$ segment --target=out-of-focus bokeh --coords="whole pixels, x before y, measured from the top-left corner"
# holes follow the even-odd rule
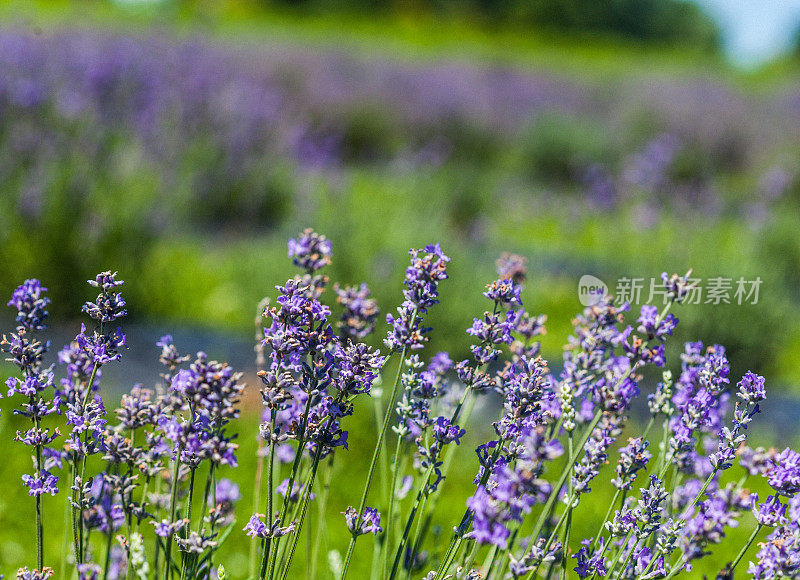
[[[613,292],[621,278],[642,278],[647,295],[650,281],[662,271],[693,269],[704,282],[720,277],[732,281],[731,304],[700,304],[682,309],[682,338],[713,338],[728,345],[733,360],[791,386],[799,379],[798,285],[800,268],[798,163],[800,88],[791,51],[754,68],[751,56],[736,61],[725,48],[740,45],[724,4],[625,0],[607,3],[579,0],[536,2],[458,0],[378,3],[365,0],[312,1],[248,0],[213,2],[123,0],[3,4],[0,45],[0,287],[7,293],[23,277],[38,275],[52,290],[56,316],[65,321],[76,314],[84,295],[79,284],[101,267],[124,273],[134,318],[248,333],[257,301],[286,276],[284,239],[308,224],[327,234],[335,243],[334,277],[348,283],[370,280],[385,312],[395,303],[406,248],[437,240],[455,257],[435,346],[465,347],[464,322],[479,309],[480,289],[501,250],[517,251],[530,259],[529,307],[551,314],[547,354],[556,354],[578,303],[577,280],[587,272],[605,281]],[[734,300],[737,280],[761,280],[757,303]]]
[[[464,330],[483,309],[481,291],[494,275],[494,260],[505,250],[527,256],[530,271],[524,301],[530,311],[549,314],[543,354],[557,362],[574,313],[580,310],[578,280],[587,273],[605,282],[612,293],[642,285],[633,302],[647,303],[652,279],[692,267],[705,292],[696,303],[680,307],[678,339],[717,342],[727,346],[735,377],[749,369],[766,375],[775,393],[800,392],[800,57],[794,33],[800,21],[797,2],[776,2],[758,36],[741,2],[656,0],[392,0],[124,0],[114,1],[0,3],[0,296],[7,296],[22,279],[36,276],[51,290],[53,322],[68,340],[87,294],[84,281],[103,269],[115,269],[125,281],[137,358],[153,361],[153,340],[163,330],[252,366],[251,338],[257,302],[293,273],[286,258],[286,239],[309,225],[333,240],[331,279],[345,283],[368,281],[384,313],[397,306],[407,249],[437,241],[453,259],[451,280],[442,286],[442,304],[431,316],[433,350],[465,354],[469,342]],[[123,386],[149,376],[133,364],[117,378]]]

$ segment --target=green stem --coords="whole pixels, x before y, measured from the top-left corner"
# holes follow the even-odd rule
[[[668,580],[672,578],[679,573],[682,569],[686,562],[685,556],[682,556],[673,568],[670,573],[666,576],[664,580]]]
[[[267,505],[268,507],[267,522],[268,527],[272,525],[274,507],[273,500],[274,459],[276,446],[274,441],[270,441],[270,453],[268,465],[268,488]],[[271,538],[267,538],[264,547],[264,554],[262,557],[261,578],[263,580],[267,567],[271,549]],[[275,412],[272,410],[271,415]]]
[[[215,468],[215,464],[212,460],[209,470],[204,491],[202,504],[198,526],[198,533],[202,531],[206,512],[208,505],[208,501],[211,491],[214,478]],[[211,508],[214,509],[216,505]]]
[[[259,436],[256,455],[256,466],[253,489],[254,488],[252,509],[253,513],[259,513],[264,461],[262,454],[264,443],[263,438]],[[255,577],[258,546],[258,541],[256,537],[252,537],[250,544],[248,575],[248,579],[251,580]],[[271,525],[271,520],[267,520],[267,525]]]
[[[573,496],[568,496],[568,506],[561,515],[558,521],[552,531],[541,552],[546,554],[555,537],[556,537],[561,526],[571,513],[571,508],[575,500]],[[534,569],[530,571],[530,572],[526,578],[529,580],[533,578],[538,572],[541,562],[541,560]]]
[[[106,535],[106,549],[104,565],[104,569],[103,578],[108,578],[108,575],[110,567],[110,560],[111,550],[113,537],[113,533],[110,529]]]
[[[414,559],[416,554],[416,552],[420,545],[420,539],[422,520],[421,516],[417,521],[415,532],[412,540],[410,544],[411,551],[409,561],[412,564],[408,567],[407,574],[407,580],[409,580],[412,572]],[[428,494],[426,492],[423,496],[419,512],[424,515],[428,499]]]
[[[494,568],[495,563],[499,549],[497,545],[493,545],[491,550],[491,554],[488,559],[489,561],[488,565],[486,566],[485,573],[486,580],[491,580],[492,575]]]
[[[35,499],[36,523],[37,551],[37,556],[38,570],[43,570],[43,525],[42,516],[41,495],[37,495]],[[41,444],[37,444],[35,448],[36,458],[36,477],[41,477],[42,471],[42,448]],[[38,415],[34,414],[35,431],[38,435],[40,427],[40,423]]]
[[[65,580],[66,576],[66,564],[67,554],[69,550],[69,541],[68,536],[70,511],[68,502],[65,502],[64,507],[63,530],[61,548],[61,557],[60,564],[61,568],[60,573],[60,580]]]
[[[373,453],[366,481],[359,505],[358,511],[357,522],[361,521],[362,515],[365,509],[368,496],[378,458],[381,451],[387,430],[392,417],[398,391],[399,381],[405,360],[407,350],[407,346],[403,345],[397,371],[385,414],[382,426],[377,439]],[[354,551],[357,535],[351,536],[342,570],[341,580],[345,580],[351,559]],[[410,319],[415,320],[417,315],[417,311],[415,308]]]
[[[298,437],[298,445],[292,468],[291,474],[288,483],[287,492],[284,497],[282,509],[280,515],[279,527],[284,527],[288,510],[288,505],[296,479],[298,470],[304,454],[305,449],[307,425],[313,397],[308,395],[305,407]],[[274,565],[274,561],[270,569],[269,579],[273,579]],[[281,542],[280,538],[276,538],[276,551]],[[315,381],[312,387],[316,387]],[[269,526],[273,522],[268,522]]]
[[[320,543],[324,542],[327,546],[327,536],[326,531],[327,525],[325,516],[327,508],[327,500],[330,488],[333,469],[333,463],[334,455],[331,455],[329,461],[327,470],[324,472],[325,476],[322,489],[319,495],[318,506],[318,518],[316,534],[317,539],[322,538],[322,542],[318,541],[314,543],[312,557],[312,566],[309,578],[316,578],[316,572],[318,563]],[[323,553],[328,553],[326,548]]]
[[[310,477],[306,484],[302,498],[301,497],[302,506],[296,528],[292,538],[288,555],[279,579],[284,580],[287,578],[289,570],[295,551],[297,545],[299,541],[300,534],[306,515],[311,493],[318,468],[321,454],[317,453],[312,464]],[[291,488],[288,488],[287,495],[291,494]]]
[[[612,573],[616,567],[630,540],[634,532],[633,528],[625,537],[611,564],[607,569],[607,577],[613,577]],[[608,544],[610,544],[611,542],[610,538]]]
[[[177,496],[180,471],[180,456],[182,452],[182,448],[179,444],[174,462],[171,486],[170,513],[170,523],[175,521],[177,505]],[[165,580],[169,580],[172,578],[171,553],[173,539],[171,536],[165,539],[166,544],[165,549],[165,567],[164,576]]]
[[[81,547],[78,528],[79,524],[79,510],[75,506],[78,501],[77,491],[72,490],[72,524],[73,546],[76,564],[81,564]],[[77,452],[73,452],[72,473],[73,487],[77,476],[78,457]]]
[[[732,578],[734,570],[743,557],[746,552],[754,541],[757,535],[760,531],[764,525],[759,523],[750,536],[748,540],[739,552],[735,559],[732,563],[728,569],[728,572]]]
[[[383,551],[383,574],[385,578],[388,572],[389,564],[389,556],[391,544],[391,535],[393,530],[398,474],[400,470],[400,454],[402,442],[402,437],[398,434],[396,447],[394,457],[393,470],[390,488],[389,506],[387,516],[387,522],[384,534]]]
[[[599,422],[603,414],[603,410],[598,410],[595,415],[592,421],[587,427],[579,443],[570,457],[568,463],[563,470],[556,484],[553,488],[547,501],[536,523],[531,536],[531,541],[536,542],[550,510],[554,505],[560,492],[572,471],[572,467],[583,449],[595,428]],[[628,377],[624,376],[622,380]]]
[[[471,521],[472,511],[468,508],[465,512],[459,525],[456,529],[444,558],[435,576],[435,580],[445,575],[455,557],[456,557],[465,533]],[[478,486],[479,487],[485,486],[491,474],[494,464],[502,451],[505,440],[502,438],[497,441],[497,445],[490,459],[484,467],[484,471]]]
[[[608,507],[605,515],[601,523],[600,527],[593,540],[590,551],[593,552],[598,542],[604,531],[605,524],[608,520],[612,510],[613,510],[615,504],[621,493],[621,489],[617,488],[615,493]]]
[[[415,500],[405,526],[397,548],[391,572],[389,576],[389,580],[393,580],[397,573],[399,564],[402,558],[403,552],[417,512],[425,492],[426,487],[434,466],[435,462],[431,461],[427,470],[421,481]]]

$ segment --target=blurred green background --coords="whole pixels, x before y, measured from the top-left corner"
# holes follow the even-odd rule
[[[731,60],[729,30],[704,6],[678,1],[506,0],[347,0],[81,1],[0,2],[0,291],[6,297],[23,278],[38,277],[51,289],[54,330],[63,343],[75,332],[87,279],[103,268],[118,270],[126,285],[134,350],[108,381],[119,389],[155,378],[153,341],[162,330],[252,371],[253,319],[257,302],[293,273],[286,256],[286,239],[309,225],[334,241],[333,281],[368,282],[385,314],[398,304],[407,249],[438,241],[452,258],[451,279],[442,285],[442,303],[429,317],[434,330],[430,348],[463,356],[470,342],[463,331],[483,308],[481,290],[494,276],[494,261],[504,250],[522,254],[530,260],[525,305],[549,316],[544,356],[557,362],[574,314],[579,311],[578,278],[587,273],[604,280],[613,292],[620,277],[644,278],[643,304],[652,278],[694,267],[695,277],[732,279],[731,303],[682,306],[675,349],[686,339],[721,343],[728,348],[736,376],[749,369],[765,374],[778,397],[794,396],[800,383],[800,62],[792,49],[756,65]],[[23,536],[29,522],[16,516],[16,494],[0,499],[1,534]],[[359,472],[371,436],[366,422],[337,470]],[[0,541],[0,566],[9,571],[25,561],[25,541]],[[732,292],[737,279],[762,279],[758,303],[737,304]],[[452,479],[453,511],[461,510],[473,467]],[[242,542],[226,548],[234,577],[241,577]],[[244,433],[241,474],[250,471],[253,433]],[[356,498],[344,490],[330,501],[335,515]],[[461,450],[471,467],[479,432]],[[48,547],[58,554],[60,527]]]

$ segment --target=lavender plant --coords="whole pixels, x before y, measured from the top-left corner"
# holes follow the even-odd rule
[[[20,568],[17,578],[48,578],[56,571],[80,578],[226,578],[218,550],[233,533],[252,539],[250,578],[281,580],[297,576],[295,556],[305,528],[310,534],[312,502],[318,504],[317,543],[309,552],[307,577],[318,577],[319,541],[333,531],[350,536],[346,553],[328,552],[329,572],[344,580],[356,558],[365,558],[357,543],[364,536],[373,540],[371,578],[619,578],[639,580],[688,577],[749,511],[755,524],[750,537],[731,558],[723,555],[719,578],[732,578],[736,571],[761,579],[800,577],[800,452],[747,447],[747,432],[766,396],[765,379],[749,371],[733,386],[725,348],[689,342],[680,356],[680,372],[673,376],[665,347],[679,321],[671,311],[690,291],[689,276],[663,275],[666,304],[643,306],[634,325],[625,323],[629,305],[607,296],[577,316],[557,373],[541,355],[537,341],[547,319],[524,308],[525,260],[508,254],[498,261],[498,279],[485,285],[488,309],[465,330],[473,340],[469,357],[455,363],[446,351],[426,356],[427,314],[439,301],[439,284],[447,279],[449,259],[437,244],[410,252],[401,305],[387,317],[386,355],[367,342],[377,326],[378,309],[366,286],[333,286],[335,298],[326,304],[332,246],[326,237],[307,229],[289,243],[288,255],[301,271],[278,287],[259,318],[258,371],[262,406],[255,485],[250,490],[254,508],[244,525],[236,520],[236,505],[244,493],[224,474],[238,466],[236,437],[242,423],[243,374],[203,353],[183,355],[168,335],[156,344],[162,379],[151,387],[133,384],[113,413],[107,413],[100,387],[103,366],[119,359],[126,339],[113,324],[127,313],[116,273],[104,272],[88,282],[100,293],[82,309],[96,323],[58,353],[63,377],[44,362],[49,345],[34,336],[46,330],[48,299],[38,280],[26,280],[10,298],[17,325],[0,343],[19,373],[7,380],[8,394],[23,400],[14,410],[33,426],[15,439],[32,448],[34,473],[21,476],[35,502],[36,569]],[[331,505],[341,516],[327,520],[335,458],[349,451],[348,421],[367,397],[375,398],[377,436],[357,505]],[[497,410],[490,398],[498,395],[502,403],[487,440],[476,448],[474,488],[449,533],[437,525],[456,449],[476,432],[475,418]],[[44,498],[57,494],[58,471],[69,469],[72,553],[59,564],[43,562]],[[572,524],[583,515],[604,470],[610,475],[609,502],[593,536],[579,537]],[[647,389],[648,422],[642,430],[631,418],[633,400]],[[379,397],[390,358],[395,361],[389,390]],[[763,502],[748,486],[752,483],[772,488]],[[763,540],[744,571],[743,560],[759,537]],[[651,389],[646,378],[655,370],[663,379]],[[380,467],[382,486],[373,485]],[[726,477],[738,466],[739,479]]]

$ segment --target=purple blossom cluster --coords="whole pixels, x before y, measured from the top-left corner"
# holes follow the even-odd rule
[[[103,367],[119,359],[126,347],[123,331],[115,325],[128,309],[116,273],[104,272],[88,283],[100,293],[82,308],[94,324],[58,353],[59,367],[44,366],[48,344],[35,336],[47,330],[47,292],[36,279],[24,281],[9,300],[17,325],[0,343],[18,372],[6,382],[16,412],[33,425],[14,438],[32,450],[34,471],[21,477],[36,506],[37,567],[19,569],[18,578],[49,578],[54,572],[44,564],[42,502],[57,494],[59,481],[69,481],[73,565],[79,578],[225,578],[219,551],[228,535],[238,533],[251,539],[250,578],[283,580],[291,576],[304,527],[310,533],[312,507],[319,509],[318,531],[335,527],[350,538],[347,552],[329,555],[329,568],[345,580],[359,542],[374,541],[372,570],[386,580],[426,573],[425,579],[472,578],[602,577],[641,580],[694,576],[698,564],[751,514],[751,538],[720,568],[720,577],[731,577],[760,534],[765,536],[747,569],[756,580],[800,575],[800,453],[788,447],[781,451],[747,447],[747,433],[766,397],[765,379],[749,371],[734,385],[724,347],[688,342],[680,356],[680,373],[673,377],[665,346],[679,321],[670,311],[685,298],[689,276],[663,276],[667,304],[642,307],[635,327],[624,318],[629,306],[607,296],[575,317],[559,373],[552,373],[535,339],[544,333],[545,317],[524,310],[525,260],[508,254],[498,262],[498,278],[482,290],[491,307],[465,330],[473,342],[468,357],[456,363],[446,351],[426,356],[423,318],[440,299],[439,284],[448,278],[448,258],[437,244],[411,251],[400,308],[387,318],[386,356],[370,344],[379,313],[366,285],[330,287],[325,270],[333,256],[331,241],[310,229],[289,242],[288,255],[300,272],[278,287],[258,321],[262,410],[253,486],[242,487],[222,475],[238,467],[238,426],[248,418],[239,410],[246,391],[242,374],[202,352],[184,355],[168,334],[155,344],[162,377],[154,386],[134,385],[108,413],[100,387]],[[379,433],[359,504],[348,504],[332,493],[336,461],[354,445],[347,430],[348,420],[371,400]],[[433,523],[442,494],[452,492],[449,478],[459,447],[481,435],[473,488],[450,532]],[[578,538],[572,524],[590,512],[605,470],[613,497],[595,535]],[[649,423],[642,429],[632,417],[631,406],[641,391],[648,391]],[[253,508],[245,525],[236,522],[236,503],[251,492]],[[490,431],[474,429],[474,419],[500,408]],[[308,577],[317,577],[318,548],[307,544]],[[763,501],[747,486],[753,477],[772,489]],[[337,523],[324,520],[329,503],[343,516]],[[722,478],[736,466],[742,469],[738,482]],[[662,380],[651,387],[646,377],[657,370]],[[388,360],[395,357],[394,378],[387,376]],[[373,485],[373,474],[382,471],[382,485]],[[486,402],[499,395],[500,406]]]

